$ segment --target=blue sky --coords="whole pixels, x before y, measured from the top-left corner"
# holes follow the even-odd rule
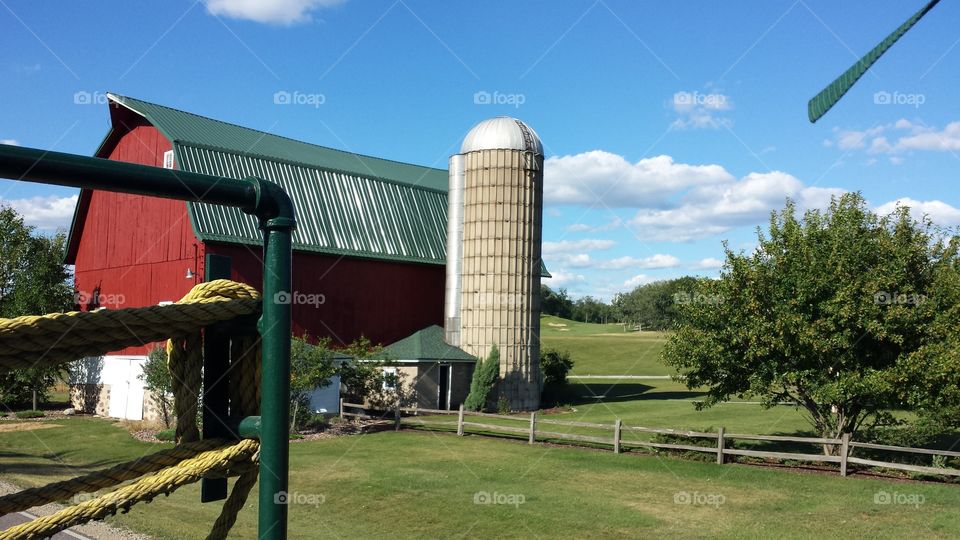
[[[688,2],[578,1],[462,3],[407,0],[231,0],[79,3],[0,0],[0,141],[90,155],[109,129],[104,94],[110,91],[322,145],[413,163],[443,167],[471,126],[489,116],[510,115],[523,119],[541,134],[546,152],[544,256],[554,276],[549,285],[605,298],[644,282],[690,274],[717,275],[723,239],[736,249],[753,247],[756,227],[790,195],[803,207],[824,207],[832,194],[858,189],[882,212],[902,200],[943,226],[960,226],[955,172],[960,164],[960,36],[955,29],[960,6],[944,1],[882,58],[838,106],[813,126],[806,119],[806,101],[921,6],[923,2],[811,1]],[[76,198],[73,190],[0,180],[0,201],[21,210],[29,222],[49,231],[67,225]],[[276,92],[292,93],[300,104],[275,104]]]

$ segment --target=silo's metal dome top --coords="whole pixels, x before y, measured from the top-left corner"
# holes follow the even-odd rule
[[[461,154],[476,151],[496,149],[503,149],[528,151],[542,155],[543,149],[540,138],[532,128],[520,120],[510,117],[502,116],[488,119],[481,122],[471,129],[464,139],[461,149]]]

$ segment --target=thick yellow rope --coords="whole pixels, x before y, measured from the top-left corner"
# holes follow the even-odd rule
[[[181,445],[112,467],[108,469],[39,487],[26,489],[19,492],[0,497],[0,515],[16,512],[58,501],[65,501],[81,493],[90,493],[120,484],[125,481],[158,471],[204,452],[225,445],[225,440],[211,439]]]
[[[0,540],[33,540],[47,537],[72,526],[113,515],[119,511],[127,511],[136,502],[149,501],[161,494],[168,494],[184,485],[195,482],[214,472],[224,473],[231,468],[243,463],[249,463],[259,447],[258,442],[253,440],[242,440],[231,446],[205,452],[183,461],[175,466],[143,478],[98,498],[65,508],[57,513],[0,531]],[[213,530],[208,538],[225,538],[228,529]]]
[[[92,356],[100,356],[111,351],[195,333],[199,327],[245,315],[258,312],[260,308],[257,291],[246,285],[225,280],[218,280],[197,285],[181,302],[169,305],[88,312],[74,312],[0,319],[0,371],[41,366],[48,366]]]
[[[214,540],[225,539],[257,478],[259,443],[252,439],[227,444],[221,440],[199,441],[197,414],[202,383],[202,326],[260,311],[259,294],[253,287],[225,280],[217,280],[197,285],[178,304],[112,311],[78,312],[0,320],[0,371],[35,365],[51,365],[171,337],[167,345],[169,366],[172,374],[177,420],[177,447],[105,470],[0,498],[0,515],[106,488],[152,473],[116,490],[42,518],[0,532],[0,540],[45,538],[72,526],[129,509],[135,502],[146,501],[203,478],[239,476],[208,538]],[[231,415],[239,416],[257,415],[259,411],[260,350],[258,336],[231,339],[231,381],[229,389]],[[60,337],[51,345],[51,335]]]

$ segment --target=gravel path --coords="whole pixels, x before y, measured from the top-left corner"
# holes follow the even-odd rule
[[[53,537],[58,540],[150,540],[150,537],[106,524],[102,522],[95,521],[84,525],[74,527]],[[24,522],[33,516],[44,516],[49,515],[63,508],[62,504],[52,503],[36,508],[32,508],[27,512],[4,516],[0,516],[0,530],[16,524]],[[0,495],[6,495],[20,490],[20,488],[8,482],[0,480]]]

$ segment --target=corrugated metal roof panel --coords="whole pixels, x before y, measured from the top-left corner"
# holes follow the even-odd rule
[[[179,166],[184,170],[232,178],[255,176],[278,183],[290,195],[297,211],[298,226],[293,235],[294,249],[366,257],[438,264],[445,263],[446,193],[358,175],[255,157],[237,155],[218,150],[177,143],[176,149]],[[198,235],[204,240],[247,243],[262,242],[256,219],[236,209],[201,203],[190,203],[190,212]]]

